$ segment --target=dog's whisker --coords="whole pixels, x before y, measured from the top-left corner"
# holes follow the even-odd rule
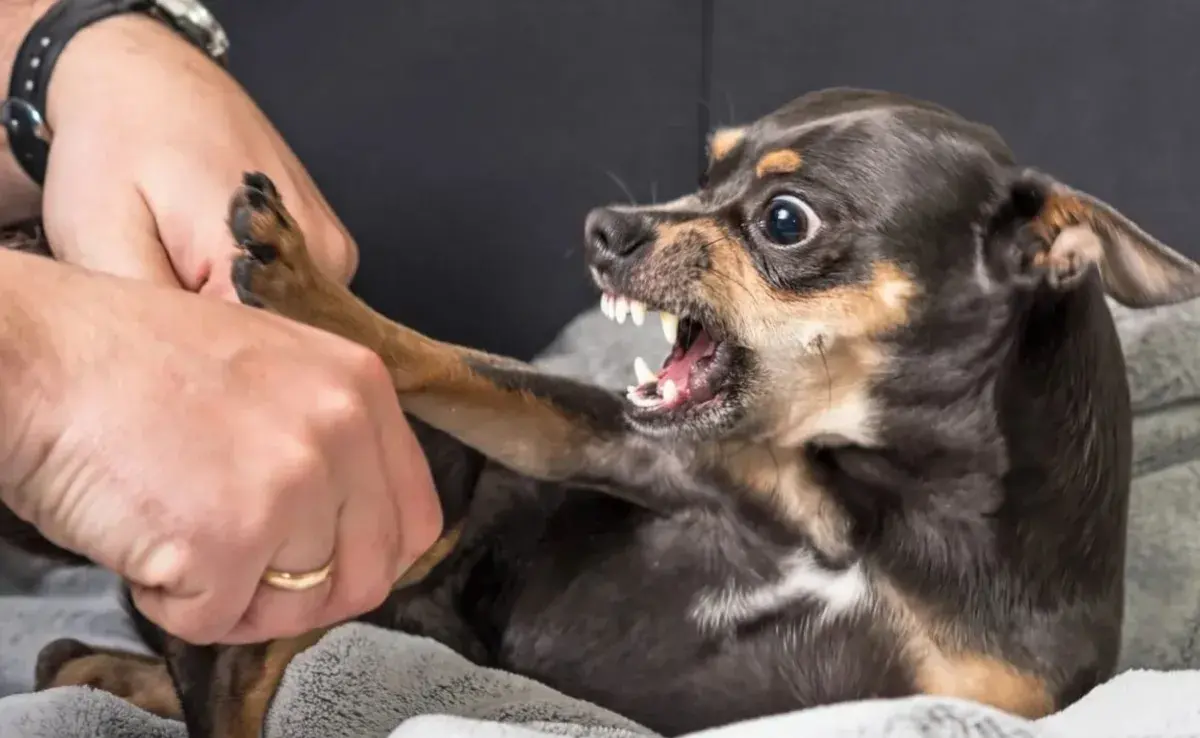
[[[740,280],[733,277],[725,273],[716,267],[710,266],[707,271],[730,285],[735,286],[744,292],[748,299],[753,300],[757,299],[753,292]]]
[[[632,191],[620,177],[610,170],[606,170],[606,174],[614,181],[626,196],[630,205],[635,207],[637,204],[636,199]]]

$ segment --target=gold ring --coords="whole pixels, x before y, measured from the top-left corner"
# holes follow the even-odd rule
[[[262,577],[262,581],[269,586],[290,591],[302,591],[311,589],[323,583],[329,579],[333,569],[333,559],[320,569],[308,572],[294,573],[267,569]]]

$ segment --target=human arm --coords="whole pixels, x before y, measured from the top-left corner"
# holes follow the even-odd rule
[[[31,218],[39,213],[41,195],[40,190],[18,165],[12,154],[7,136],[0,136],[0,223],[7,224]],[[53,0],[0,0],[0,83],[6,90],[16,55],[25,36],[35,23],[53,4]]]
[[[440,510],[421,451],[402,416],[390,380],[377,357],[353,343],[267,313],[136,280],[89,273],[39,257],[0,250],[0,499],[54,543],[91,559],[132,581],[137,606],[166,630],[194,642],[245,642],[292,635],[351,617],[380,603],[399,573],[433,542],[441,528]],[[319,568],[332,555],[335,561],[333,580],[303,593],[272,590],[259,583],[266,567],[301,571]]]
[[[316,247],[316,257],[324,270],[347,282],[357,266],[357,248],[346,230],[277,130],[239,85],[224,69],[164,23],[140,13],[123,13],[95,22],[70,36],[49,76],[44,116],[53,134],[43,200],[43,216],[49,241],[60,259],[101,271],[181,286],[191,291],[234,298],[228,277],[232,248],[224,224],[225,201],[245,170],[261,170],[272,176]],[[31,5],[45,0],[0,0],[27,19]],[[17,176],[14,182],[19,189],[30,183]],[[16,167],[11,156],[5,156],[4,167]]]

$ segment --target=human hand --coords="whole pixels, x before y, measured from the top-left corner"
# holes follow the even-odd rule
[[[36,257],[2,254],[10,279],[28,298],[24,308],[10,311],[8,332],[24,336],[20,358],[35,365],[9,374],[17,389],[4,400],[5,424],[0,430],[0,488],[8,505],[54,543],[88,557],[131,581],[138,609],[167,630],[191,642],[254,642],[293,635],[350,618],[380,604],[399,574],[433,543],[443,522],[424,455],[402,415],[387,371],[376,355],[349,341],[268,313],[138,281],[93,274]],[[260,584],[264,570],[312,571],[334,559],[333,578],[311,590],[289,593]],[[21,260],[21,274],[12,273],[11,261]]]
[[[163,24],[137,13],[107,19],[80,31],[64,49],[53,71],[48,91],[47,120],[53,135],[43,200],[43,221],[58,259],[105,272],[181,286],[189,290],[236,300],[229,278],[234,249],[224,220],[229,194],[237,187],[245,170],[263,171],[273,178],[311,244],[315,261],[328,274],[348,283],[357,266],[357,250],[348,233],[286,143],[244,90],[221,68]]]

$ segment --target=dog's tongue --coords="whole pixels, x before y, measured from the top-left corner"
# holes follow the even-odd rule
[[[703,401],[710,398],[711,391],[700,372],[692,372],[693,368],[703,360],[710,358],[716,350],[716,344],[708,333],[701,328],[692,343],[681,354],[677,351],[668,359],[657,378],[660,384],[669,378],[680,391],[681,399],[686,397],[692,401]]]

